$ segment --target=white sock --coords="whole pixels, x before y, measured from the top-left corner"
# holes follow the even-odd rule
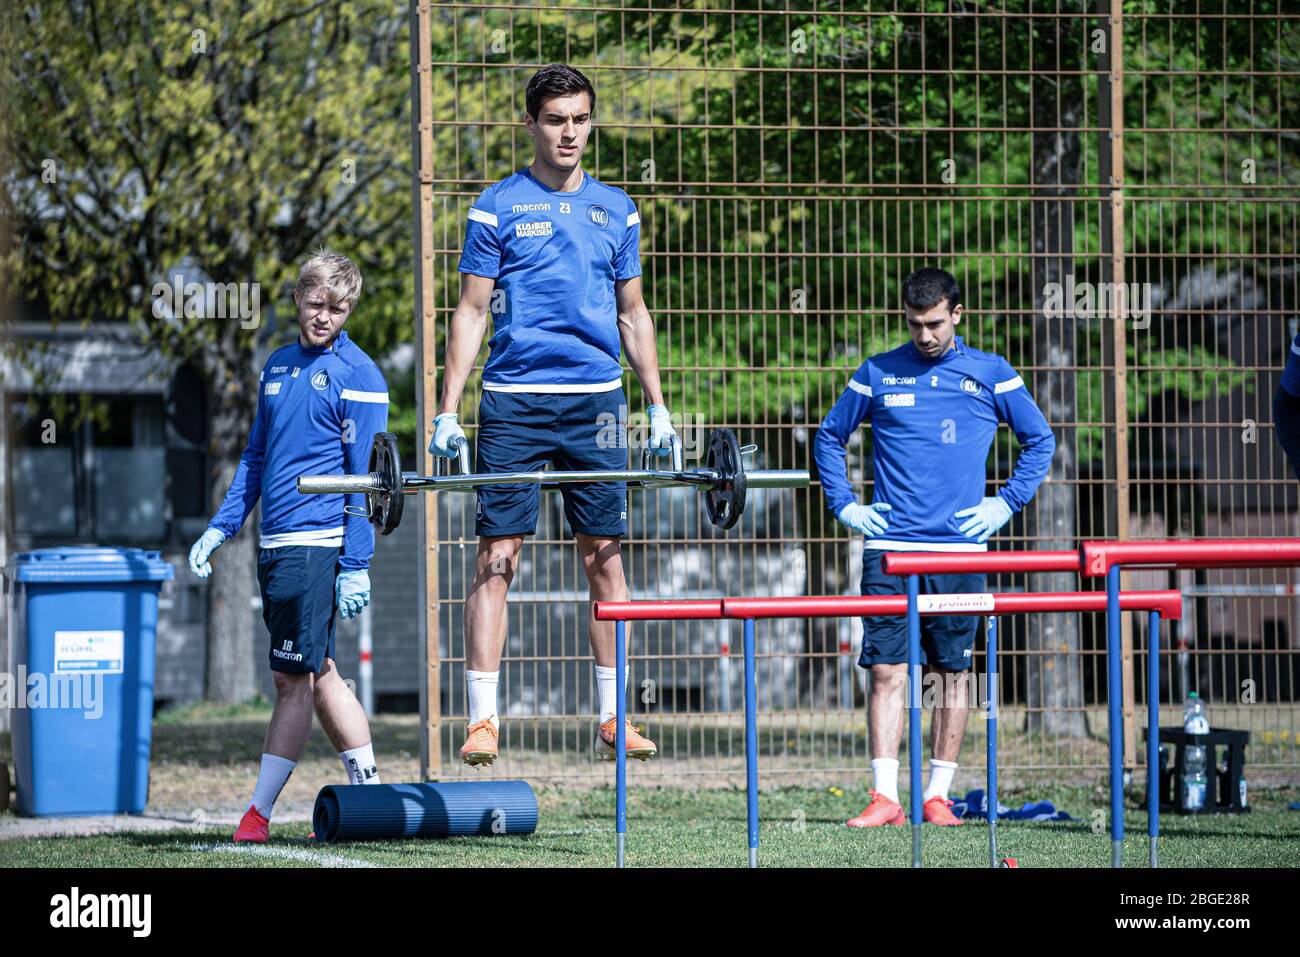
[[[873,776],[873,789],[894,802],[899,802],[898,786],[899,761],[895,759],[881,758],[874,758],[871,763]]]
[[[362,746],[338,753],[342,762],[350,784],[377,784],[381,783],[374,755],[372,743],[368,743]]]
[[[616,680],[616,668],[595,665],[594,669],[597,686],[600,712],[600,723],[603,724],[616,716],[617,698],[619,691]],[[625,695],[628,672],[625,666],[623,689]]]
[[[263,753],[253,797],[250,806],[255,807],[261,815],[269,821],[272,815],[275,803],[296,766],[296,762],[273,754]]]
[[[490,718],[494,726],[499,727],[497,704],[497,694],[500,672],[479,672],[466,669],[466,676],[469,716],[469,724],[472,725],[486,718]]]
[[[930,781],[923,794],[923,801],[927,801],[933,797],[938,796],[947,801],[955,771],[958,767],[958,763],[932,759],[930,763]]]

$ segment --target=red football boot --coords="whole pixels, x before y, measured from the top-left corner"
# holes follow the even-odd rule
[[[949,809],[955,803],[936,795],[925,802],[923,806],[923,818],[925,822],[941,826],[961,826],[965,823],[956,817]]]
[[[238,843],[251,843],[264,844],[269,841],[269,820],[262,816],[255,806],[250,806],[243,816],[233,836],[233,842]]]
[[[874,789],[870,792],[872,799],[868,806],[857,816],[847,821],[847,826],[858,828],[875,827],[887,825],[900,826],[905,825],[906,817],[901,804],[888,798]]]

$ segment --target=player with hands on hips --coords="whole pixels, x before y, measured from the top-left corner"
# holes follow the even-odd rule
[[[927,267],[907,276],[902,289],[910,342],[869,358],[858,368],[817,432],[814,450],[828,507],[841,523],[863,536],[862,595],[902,595],[903,578],[883,573],[882,556],[889,551],[976,552],[1028,502],[1047,473],[1056,444],[1051,431],[1020,377],[1003,357],[970,348],[956,332],[962,316],[959,285],[950,273]],[[904,823],[897,785],[907,654],[905,618],[866,617],[860,665],[872,671],[869,709],[873,783],[871,804],[847,824],[857,828]],[[979,618],[975,616],[923,616],[921,664],[943,679],[944,703],[933,712],[931,774],[923,799],[925,821],[950,826],[960,823],[949,810],[948,794],[966,726],[966,686]],[[858,504],[847,479],[846,445],[863,422],[871,423],[874,503]],[[1003,421],[1011,427],[1022,447],[1011,476],[995,495],[986,495],[985,464],[998,427]],[[984,575],[920,575],[921,593],[979,593],[985,590]]]

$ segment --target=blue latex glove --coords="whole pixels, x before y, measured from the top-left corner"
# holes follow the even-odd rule
[[[671,422],[669,411],[664,407],[659,405],[651,405],[647,410],[650,426],[649,448],[653,450],[658,457],[671,454],[671,438],[677,434]]]
[[[434,418],[433,423],[434,433],[427,450],[434,455],[447,458],[457,458],[460,443],[466,442],[465,433],[458,423],[458,415],[454,413],[442,413]]]
[[[371,586],[368,574],[364,569],[340,572],[336,579],[335,588],[336,603],[343,618],[349,619],[359,614],[364,607],[369,603]]]
[[[193,545],[190,551],[188,560],[191,571],[200,579],[205,579],[211,574],[212,568],[208,558],[226,540],[224,532],[210,526]]]
[[[984,497],[978,505],[955,512],[954,518],[961,519],[965,517],[966,521],[961,524],[960,531],[968,537],[983,543],[1009,521],[1012,515],[1012,509],[999,497]]]
[[[844,506],[837,515],[837,519],[847,527],[868,537],[882,534],[888,527],[888,523],[883,513],[890,511],[892,506],[885,503],[874,503],[870,505],[863,505],[855,502]]]

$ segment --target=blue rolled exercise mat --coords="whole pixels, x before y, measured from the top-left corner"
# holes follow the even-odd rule
[[[529,834],[536,830],[538,815],[536,796],[528,783],[521,780],[464,781],[385,785],[332,785],[322,788],[315,801],[313,821],[316,840],[324,842],[460,836],[494,836],[504,834]]]

